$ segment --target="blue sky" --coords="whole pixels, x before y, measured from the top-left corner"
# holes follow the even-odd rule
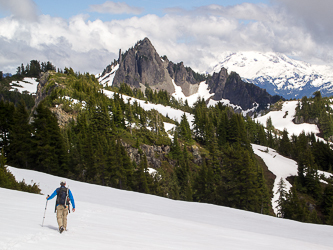
[[[222,53],[229,51],[243,51],[276,52],[312,63],[332,65],[333,51],[333,16],[331,12],[333,1],[293,0],[204,1],[200,0],[184,1],[174,0],[162,1],[144,0],[140,1],[128,0],[123,1],[87,0],[60,0],[56,1],[44,0],[0,0],[0,70],[15,73],[17,66],[22,63],[26,64],[31,60],[50,61],[59,68],[70,67],[82,72],[99,73],[111,62],[118,57],[119,49],[126,50],[145,37],[149,38],[160,55],[166,55],[174,62],[181,62],[199,72],[208,71],[221,60]]]
[[[113,19],[121,19],[128,18],[134,14],[123,14],[101,13],[97,13],[90,10],[90,5],[95,5],[102,4],[106,2],[105,0],[94,0],[96,1],[88,0],[74,1],[62,0],[54,1],[36,0],[34,1],[37,5],[42,14],[50,15],[56,17],[61,17],[67,19],[75,15],[82,14],[86,14],[90,15],[89,19],[91,20],[100,19],[104,21],[109,21]],[[125,1],[127,5],[134,7],[142,8],[142,13],[136,16],[143,16],[149,14],[155,14],[159,16],[162,16],[166,14],[168,8],[182,8],[188,10],[194,9],[198,7],[214,4],[225,6],[231,6],[241,4],[246,1],[238,0],[233,1],[229,0],[212,1],[194,0],[187,0],[183,1],[175,0],[162,1],[154,0],[142,0],[138,1],[132,0]],[[248,3],[256,3],[254,4],[262,3],[269,4],[270,0],[249,0]]]

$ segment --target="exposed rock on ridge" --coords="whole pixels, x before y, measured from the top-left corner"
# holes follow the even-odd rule
[[[184,66],[183,63],[175,64],[171,62],[165,57],[161,58],[148,38],[145,38],[123,54],[120,53],[119,61],[114,63],[119,63],[119,68],[116,72],[113,81],[113,86],[120,86],[121,83],[125,83],[134,88],[140,88],[142,84],[148,86],[154,90],[164,90],[174,94],[175,90],[172,80],[174,80],[175,84],[182,87],[184,94],[188,96],[197,92],[199,84],[199,81],[195,79],[193,70]],[[104,72],[104,74],[110,72],[112,67],[109,65]]]
[[[258,103],[260,108],[264,108],[268,104],[275,103],[283,97],[277,96],[272,96],[268,94],[266,90],[249,83],[243,82],[238,74],[232,71],[229,75],[225,68],[221,68],[220,73],[214,73],[212,77],[207,79],[207,82],[210,89],[210,93],[216,93],[212,98],[214,100],[228,99],[233,104],[240,106],[244,110],[253,108],[253,103]]]
[[[119,60],[108,66],[104,71],[101,77],[105,74],[110,72],[119,63],[119,68],[115,73],[113,80],[113,86],[120,86],[121,83],[125,83],[134,88],[140,88],[144,85],[149,87],[154,90],[165,90],[171,94],[175,92],[173,81],[176,85],[181,87],[185,96],[189,96],[198,92],[199,83],[203,81],[207,82],[211,93],[215,94],[212,99],[218,101],[222,99],[229,99],[230,103],[239,106],[244,110],[252,109],[256,103],[259,104],[259,109],[264,109],[268,104],[272,104],[282,98],[279,96],[271,96],[266,90],[249,83],[243,82],[238,74],[233,72],[229,74],[225,68],[222,68],[219,73],[215,73],[211,76],[202,75],[195,72],[190,68],[185,66],[182,62],[176,64],[168,60],[166,56],[161,58],[148,38],[145,38],[123,54],[120,51]]]
[[[168,67],[168,71],[171,77],[174,81],[176,85],[181,87],[185,96],[189,96],[197,92],[199,84],[198,86],[199,81],[195,79],[193,74],[193,70],[189,68],[184,66],[183,62],[177,63],[179,64],[174,64],[173,62],[169,62]]]

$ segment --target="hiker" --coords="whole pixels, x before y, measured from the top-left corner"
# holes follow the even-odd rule
[[[61,180],[60,184],[61,186],[54,191],[51,196],[47,196],[46,199],[49,200],[53,199],[57,194],[56,204],[57,220],[59,228],[59,232],[61,233],[65,230],[67,230],[67,216],[70,209],[69,206],[69,198],[71,202],[73,207],[72,211],[75,212],[75,204],[73,196],[69,188],[66,188],[66,181],[62,180]]]

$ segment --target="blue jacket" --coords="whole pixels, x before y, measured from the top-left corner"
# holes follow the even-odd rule
[[[72,206],[75,210],[75,204],[73,196],[69,188],[68,191],[68,192],[71,203],[72,203]],[[47,200],[51,200],[52,199],[56,196],[60,188],[57,188],[51,195]]]

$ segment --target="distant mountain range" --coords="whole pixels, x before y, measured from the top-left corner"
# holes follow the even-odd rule
[[[97,75],[101,84],[117,86],[124,82],[135,88],[143,88],[148,87],[158,90],[163,89],[175,94],[175,86],[180,86],[184,95],[188,97],[198,93],[200,82],[205,81],[208,86],[211,100],[227,102],[244,110],[257,109],[263,109],[269,104],[275,102],[282,97],[286,99],[297,99],[306,96],[310,97],[314,92],[319,90],[323,96],[333,96],[333,70],[330,66],[315,65],[292,59],[282,54],[270,52],[266,53],[254,52],[226,52],[222,54],[220,62],[214,66],[209,75],[197,73],[182,63],[176,63],[170,62],[166,56],[160,57],[149,39],[145,38],[124,53],[120,53],[119,59],[106,67],[103,73]],[[261,87],[259,89],[252,86]]]
[[[97,75],[99,82],[105,86],[120,86],[121,83],[125,83],[135,88],[144,88],[149,87],[154,90],[165,90],[172,94],[176,93],[176,86],[181,87],[184,96],[188,97],[198,94],[200,83],[204,82],[208,85],[210,100],[230,103],[233,107],[237,106],[240,111],[249,110],[260,110],[265,108],[270,104],[274,103],[279,100],[282,96],[272,96],[264,89],[253,84],[244,82],[238,74],[233,72],[229,72],[224,68],[220,66],[219,71],[216,66],[212,75],[200,74],[185,66],[182,62],[178,63],[174,63],[168,60],[166,56],[161,57],[156,51],[149,39],[145,38],[124,53],[119,52],[119,59],[108,65],[102,73]]]
[[[270,52],[266,53],[254,52],[239,52],[235,53],[227,52],[221,55],[221,60],[214,68],[213,72],[219,72],[222,67],[228,69],[228,71],[235,71],[241,76],[243,81],[249,82],[267,90],[271,95],[280,95],[287,99],[300,98],[304,96],[311,96],[314,92],[319,90],[323,96],[331,96],[333,93],[333,68],[326,66],[312,65],[304,62],[292,59],[282,54]]]

